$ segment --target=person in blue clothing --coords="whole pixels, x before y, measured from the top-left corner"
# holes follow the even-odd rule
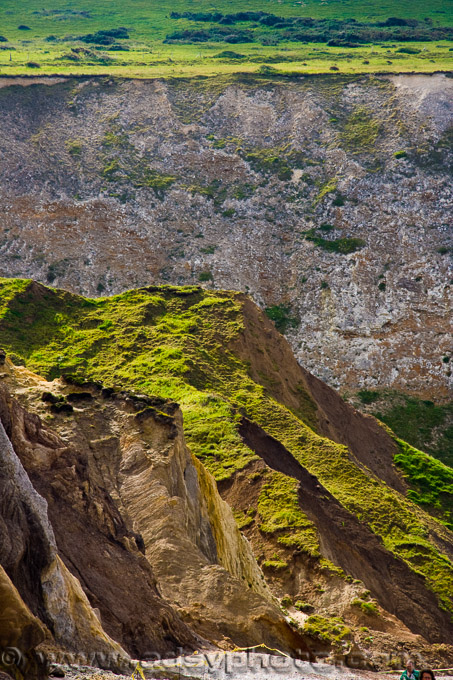
[[[419,671],[415,670],[415,666],[413,660],[409,659],[406,664],[406,668],[400,676],[400,680],[419,680]]]

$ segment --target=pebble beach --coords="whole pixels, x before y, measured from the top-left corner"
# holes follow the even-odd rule
[[[116,674],[110,671],[88,666],[54,665],[55,676],[63,677],[67,680],[139,680],[147,679],[164,680],[332,680],[399,680],[399,672],[378,672],[354,669],[344,666],[336,666],[325,663],[312,663],[279,656],[239,653],[229,653],[217,652],[188,657],[163,660],[156,662],[143,662],[139,665],[143,675],[132,665],[129,674]],[[436,680],[449,677],[447,674],[436,674]]]

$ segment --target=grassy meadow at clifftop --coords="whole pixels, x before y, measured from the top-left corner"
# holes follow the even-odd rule
[[[451,0],[433,0],[429,3],[390,0],[380,3],[368,3],[361,0],[304,0],[242,0],[209,2],[205,0],[176,0],[172,2],[153,3],[143,0],[122,3],[117,0],[49,0],[45,5],[37,0],[3,0],[0,7],[0,75],[103,74],[134,77],[201,76],[239,72],[318,73],[337,71],[341,73],[431,71],[451,69],[453,61],[453,5]]]
[[[203,290],[199,287],[152,286],[109,297],[90,299],[38,285],[26,280],[0,279],[0,330],[2,346],[14,363],[21,364],[51,380],[63,375],[71,382],[98,381],[104,386],[175,400],[180,404],[184,418],[184,433],[191,449],[218,481],[226,480],[256,460],[256,454],[244,444],[239,432],[239,422],[244,415],[281,443],[297,462],[313,474],[341,505],[369,527],[388,550],[425,578],[427,585],[436,595],[441,608],[453,613],[453,564],[442,552],[432,535],[444,535],[453,525],[452,491],[453,470],[401,441],[394,461],[403,471],[411,491],[405,497],[355,463],[348,448],[318,434],[314,415],[316,408],[301,382],[297,387],[298,407],[289,407],[272,396],[272,390],[266,387],[272,376],[262,375],[262,383],[252,378],[253,353],[265,352],[265,341],[242,358],[238,350],[245,327],[252,322],[244,311],[245,296],[232,292]],[[279,565],[284,565],[284,548],[290,547],[321,559],[316,528],[297,505],[297,480],[272,471],[258,501],[258,520],[263,533],[276,533],[283,552],[274,558]],[[256,308],[256,316],[250,329],[259,342],[266,337],[264,318]]]

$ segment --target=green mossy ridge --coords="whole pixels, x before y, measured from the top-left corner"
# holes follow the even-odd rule
[[[305,515],[301,510],[298,501],[298,481],[275,471],[268,471],[258,499],[257,509],[261,522],[259,528],[262,533],[276,535],[278,543],[285,547],[294,548],[315,557],[320,557],[318,537],[316,527]]]
[[[238,415],[227,401],[217,395],[198,394],[195,392],[183,394],[179,392],[178,400],[184,413],[184,429],[187,441],[191,449],[218,481],[229,478],[236,471],[244,468],[257,457],[243,443],[238,433],[237,428],[239,419]]]
[[[428,507],[449,529],[453,531],[453,469],[425,453],[416,449],[400,439],[396,439],[400,452],[395,455],[394,460],[404,473],[408,482],[412,488],[408,492],[408,497],[419,505]]]
[[[0,278],[0,319],[3,319],[8,312],[13,313],[9,308],[9,304],[17,295],[25,292],[31,283],[31,280],[23,279],[6,279]]]
[[[438,595],[442,607],[453,612],[453,565],[429,539],[430,528],[434,522],[437,533],[443,530],[440,524],[420,512],[414,504],[404,498],[355,464],[350,452],[346,447],[319,436],[307,427],[282,405],[268,399],[249,404],[248,415],[266,429],[267,433],[279,440],[293,456],[298,461],[320,480],[330,493],[361,521],[365,522],[376,535],[380,537],[385,547],[408,564],[414,570],[426,577],[428,586]]]
[[[237,431],[240,410],[274,437],[350,511],[380,537],[386,548],[405,561],[415,571],[425,576],[428,586],[436,593],[443,608],[453,611],[453,566],[430,540],[432,530],[437,534],[448,531],[408,499],[402,497],[355,463],[348,449],[316,434],[304,421],[303,411],[300,417],[271,397],[264,387],[251,380],[247,363],[239,359],[230,349],[244,330],[241,295],[231,292],[208,291],[197,287],[181,288],[166,286],[134,290],[109,298],[87,299],[27,282],[0,280],[1,291],[4,295],[0,309],[0,328],[3,348],[18,354],[29,368],[49,378],[69,373],[110,385],[177,400],[183,411],[188,442],[193,451],[218,480],[228,478],[236,470],[245,468],[256,456],[243,443]]]
[[[114,385],[174,399],[181,403],[184,413],[186,434],[191,448],[218,480],[229,477],[234,470],[244,468],[255,456],[243,443],[237,432],[238,415],[225,398],[210,391],[237,372],[236,380],[246,391],[255,385],[250,378],[244,378],[247,368],[221,347],[221,338],[230,339],[242,328],[239,317],[240,306],[234,303],[234,294],[221,297],[196,287],[178,288],[164,287],[152,294],[148,291],[131,291],[115,297],[89,300],[59,291],[56,295],[51,289],[42,288],[44,299],[38,302],[34,293],[27,290],[29,282],[19,282],[13,286],[7,282],[6,300],[12,303],[3,313],[2,333],[3,345],[12,347],[30,368],[52,379],[64,372],[97,379],[107,385]],[[21,293],[13,302],[14,291]]]

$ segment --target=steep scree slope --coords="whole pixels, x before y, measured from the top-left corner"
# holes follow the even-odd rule
[[[246,291],[273,315],[288,336],[297,357],[320,378],[344,390],[387,386],[437,399],[447,399],[451,389],[451,230],[452,105],[453,80],[443,73],[430,76],[329,76],[288,79],[257,77],[155,81],[95,79],[0,80],[0,109],[3,133],[0,142],[1,275],[27,276],[89,295],[113,293],[151,283],[191,284],[203,280],[208,286]]]
[[[285,340],[248,297],[238,293],[206,291],[198,287],[147,287],[110,298],[86,299],[25,280],[0,280],[0,329],[3,346],[13,359],[53,381],[49,401],[40,402],[39,378],[34,378],[16,394],[66,439],[92,451],[95,480],[124,508],[144,543],[145,554],[157,577],[160,589],[192,629],[218,643],[250,639],[254,634],[266,639],[283,638],[288,649],[297,645],[269,603],[268,587],[291,612],[302,633],[311,637],[314,652],[323,646],[346,659],[356,643],[360,646],[363,663],[384,663],[363,628],[372,629],[382,654],[396,648],[424,649],[425,658],[450,658],[451,650],[443,645],[453,634],[453,541],[450,503],[453,473],[440,462],[426,481],[433,494],[423,508],[408,499],[412,490],[396,464],[405,447],[371,417],[358,414],[331,389],[300,368]],[[248,553],[233,547],[238,545],[213,486],[200,464],[190,464],[187,451],[178,439],[160,449],[155,442],[161,438],[155,419],[177,423],[161,399],[178,400],[184,417],[184,435],[192,451],[217,480],[221,493],[233,508],[238,524],[249,538],[268,585],[264,584]],[[250,618],[231,618],[231,600],[258,613]],[[215,586],[231,576],[246,587],[237,591]],[[191,564],[184,581],[179,563],[181,546]],[[123,388],[145,395],[138,398],[114,391]],[[413,449],[412,456],[423,465],[426,455]],[[37,487],[43,474],[35,470]],[[220,625],[215,611],[223,611]],[[154,498],[148,508],[144,498]]]

